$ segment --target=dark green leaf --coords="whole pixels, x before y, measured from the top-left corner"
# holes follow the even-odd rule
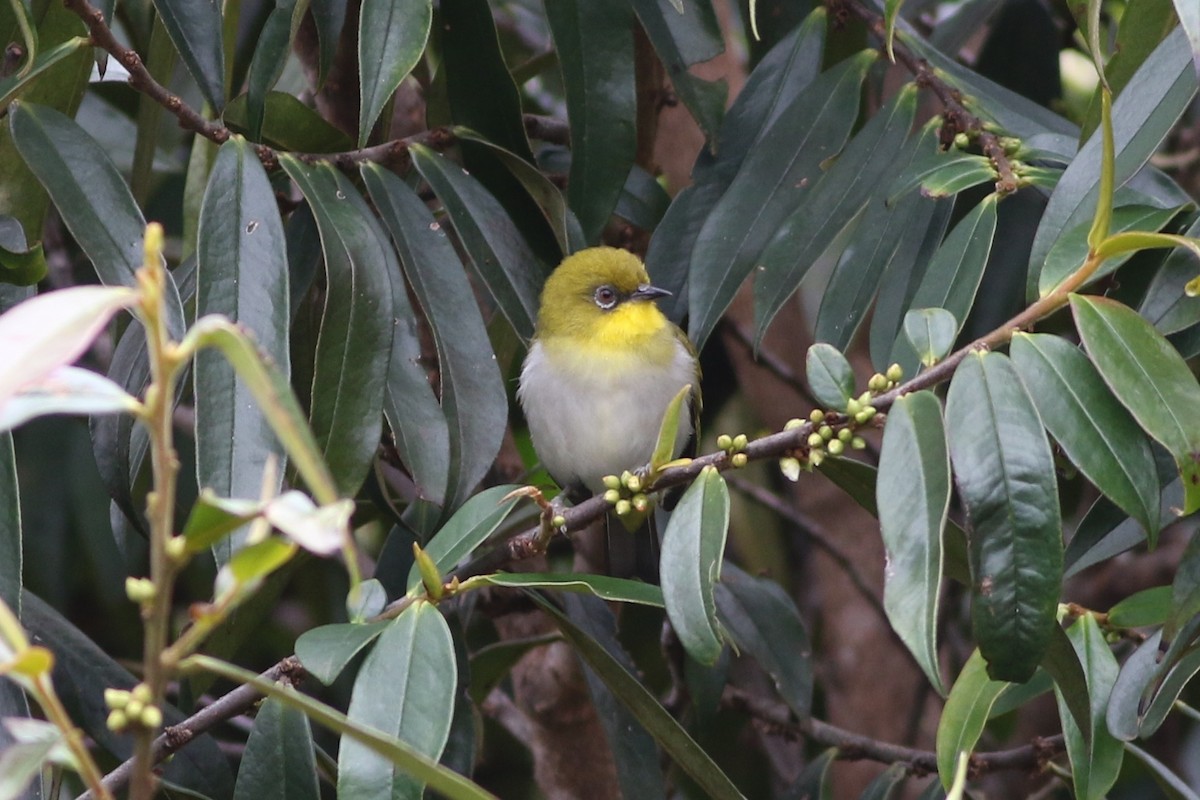
[[[951,785],[960,753],[972,753],[981,736],[992,706],[1009,683],[989,679],[989,668],[979,650],[975,650],[963,667],[950,692],[939,723],[936,738],[936,750],[939,775],[943,786],[948,789]]]
[[[1170,642],[1174,640],[1182,628],[1200,612],[1200,536],[1193,536],[1180,559],[1172,584],[1171,610],[1164,625],[1162,633],[1164,640]]]
[[[817,343],[809,348],[806,357],[806,376],[815,399],[828,409],[843,410],[854,395],[855,381],[853,370],[845,356],[835,348],[827,344]]]
[[[893,796],[897,789],[906,779],[908,775],[908,765],[903,763],[895,763],[890,766],[870,783],[860,796],[859,800],[887,800]]]
[[[1191,297],[1186,294],[1186,285],[1200,273],[1200,264],[1193,253],[1184,249],[1178,249],[1171,252],[1156,272],[1138,308],[1139,313],[1154,324],[1155,328],[1165,335],[1180,331],[1200,322],[1200,297]],[[1200,237],[1200,218],[1197,218],[1183,234],[1189,237]]]
[[[556,631],[542,635],[519,639],[506,639],[480,648],[472,653],[470,659],[470,699],[477,704],[481,704],[492,690],[508,675],[514,665],[527,653],[535,649],[551,643],[561,641],[561,637]]]
[[[454,567],[460,560],[488,538],[500,525],[517,504],[519,497],[507,497],[517,487],[510,485],[501,485],[481,491],[467,500],[429,541],[424,552],[432,559],[440,574],[444,574]],[[421,586],[419,567],[414,563],[408,577],[407,591],[411,594]]]
[[[1063,577],[1070,577],[1087,568],[1128,550],[1146,540],[1146,533],[1141,524],[1129,517],[1106,497],[1099,497],[1077,527],[1064,556],[1064,562],[1067,567]],[[1158,520],[1168,519],[1182,505],[1184,493],[1181,480],[1176,476],[1173,480],[1169,477],[1159,496]],[[1174,466],[1168,455],[1169,468],[1174,477]],[[1159,479],[1162,483],[1162,468],[1160,464]]]
[[[154,0],[155,8],[189,71],[208,103],[219,112],[225,105],[225,64],[222,25],[222,6],[217,0]]]
[[[423,146],[413,146],[410,151],[414,164],[441,200],[479,277],[518,335],[527,340],[532,337],[537,313],[540,284],[545,275],[533,253],[497,200],[461,168]]]
[[[421,754],[437,760],[448,738],[453,710],[457,676],[454,648],[448,626],[437,608],[424,602],[419,602],[407,609],[383,631],[358,674],[347,715],[351,721],[399,738]],[[338,794],[347,797],[371,796],[419,797],[424,784],[355,739],[344,734],[338,754]]]
[[[1185,497],[1182,513],[1187,514],[1200,508],[1200,427],[1194,423],[1200,416],[1200,386],[1183,359],[1151,325],[1129,308],[1109,299],[1072,295],[1071,305],[1080,335],[1094,363],[1111,390],[1144,429],[1174,455],[1184,487]]]
[[[1107,616],[1107,623],[1112,626],[1123,628],[1143,627],[1163,624],[1170,613],[1173,589],[1169,586],[1157,586],[1137,592],[1125,598],[1110,609]]]
[[[884,606],[890,623],[939,693],[945,695],[937,654],[937,615],[942,566],[942,540],[951,489],[950,467],[940,404],[932,393],[925,391],[902,396],[892,405],[884,433],[876,491],[882,537],[886,551]]]
[[[729,521],[729,497],[725,481],[714,467],[706,467],[683,495],[671,516],[663,536],[660,566],[663,595],[668,616],[681,642],[690,655],[703,664],[712,665],[721,651],[722,639],[713,592],[720,575]]]
[[[1159,786],[1170,800],[1200,800],[1200,796],[1190,788],[1185,780],[1160,761],[1145,751],[1126,741],[1124,748],[1150,770]]]
[[[1193,647],[1182,652],[1165,673],[1159,672],[1160,678],[1152,700],[1146,708],[1139,729],[1139,738],[1148,738],[1157,732],[1169,713],[1175,709],[1175,704],[1184,689],[1200,670],[1200,648]]]
[[[1083,352],[1064,339],[1046,334],[1019,334],[1013,338],[1011,349],[1012,360],[1029,391],[1043,423],[1065,453],[1096,486],[1143,526],[1153,546],[1159,528],[1158,507],[1158,482],[1149,442],[1125,409],[1115,400]]]
[[[267,98],[283,71],[291,47],[292,21],[295,0],[287,0],[278,3],[271,11],[261,31],[248,72],[245,104],[248,134],[251,139],[257,141],[261,139]]]
[[[579,573],[534,573],[528,574],[497,573],[473,577],[463,583],[464,586],[482,585],[515,588],[542,589],[582,594],[590,594],[607,601],[631,603],[662,608],[664,604],[662,591],[658,586],[634,580]]]
[[[245,328],[286,379],[290,374],[289,343],[289,276],[284,232],[273,190],[266,174],[247,142],[239,137],[224,143],[213,166],[200,215],[197,256],[197,315],[221,314]],[[200,487],[211,489],[222,497],[261,498],[266,464],[282,457],[284,451],[244,383],[237,380],[233,369],[217,352],[198,353],[195,368],[195,420],[197,477]],[[218,565],[226,562],[239,542],[227,542],[216,550]],[[277,469],[274,481],[276,491],[282,484],[282,469]]]
[[[851,139],[834,163],[811,190],[802,194],[800,203],[783,222],[758,259],[754,281],[756,340],[760,342],[769,324],[796,289],[813,264],[840,241],[844,232],[858,220],[865,204],[894,169],[904,147],[915,111],[917,92],[914,84],[903,89]]]
[[[712,798],[742,798],[741,794],[720,769],[634,675],[589,634],[582,630],[558,609],[540,596],[533,594],[535,601],[552,616],[565,637],[574,647],[577,653],[631,712],[679,766]]]
[[[283,92],[272,91],[266,93],[262,137],[264,142],[285,150],[313,153],[340,152],[353,149],[354,140],[321,117],[315,110],[305,105],[294,96]],[[250,133],[249,111],[246,97],[240,96],[230,102],[223,114],[223,121],[232,129]]]
[[[689,335],[701,348],[776,230],[812,190],[820,176],[823,162],[841,150],[859,113],[859,89],[868,67],[877,56],[866,50],[821,75],[790,101],[754,146],[694,240],[692,267],[688,279]]]
[[[682,11],[666,8],[661,0],[633,0],[632,6],[670,79],[672,87],[710,141],[716,137],[724,110],[726,88],[723,82],[710,82],[689,74],[687,67],[711,59],[724,51],[724,41],[714,8],[710,3],[699,0],[672,0],[672,4],[678,3]]]
[[[943,121],[936,117],[926,123],[918,139],[920,143],[910,164],[899,175],[888,188],[888,203],[895,202],[919,186],[925,195],[938,197],[951,195],[982,182],[997,179],[995,169],[987,157],[971,153],[955,148],[946,151],[942,149],[938,134]],[[949,191],[952,186],[956,191]]]
[[[31,247],[27,245],[24,232],[19,221],[12,217],[0,216],[0,282],[21,286],[33,286],[45,277],[48,268],[41,243]]]
[[[327,275],[326,299],[317,346],[312,388],[311,425],[341,493],[352,495],[358,490],[367,474],[381,435],[383,398],[392,343],[391,294],[390,277],[400,270],[396,257],[373,214],[350,181],[327,162],[313,168],[288,155],[280,162],[308,199],[320,230]]]
[[[362,6],[359,19],[358,53],[360,72],[359,147],[365,146],[379,115],[395,91],[419,60],[425,47],[432,21],[432,0],[377,0]]]
[[[49,193],[69,230],[92,262],[101,281],[109,285],[135,286],[134,273],[143,262],[142,243],[145,221],[122,177],[101,146],[73,120],[50,108],[20,103],[10,109],[9,122],[14,142],[31,169]],[[166,305],[171,335],[182,336],[184,324],[182,304],[173,281],[169,281]]]
[[[317,88],[321,88],[333,63],[346,15],[347,0],[311,0],[310,6],[317,33],[319,46]]]
[[[946,406],[946,426],[956,481],[971,524],[969,539],[972,581],[972,630],[994,679],[1022,682],[1030,678],[1043,657],[1053,631],[1062,575],[1063,553],[1057,484],[1051,453],[1036,411],[1010,361],[1002,354],[973,352],[961,363],[951,383]]]
[[[903,325],[905,334],[923,366],[930,367],[942,359],[952,348],[960,326],[954,314],[942,308],[912,309],[905,314]]]
[[[1082,663],[1083,655],[1077,653],[1074,645],[1061,626],[1056,625],[1050,639],[1050,644],[1040,666],[1052,679],[1059,702],[1060,716],[1069,716],[1076,727],[1077,732],[1082,731],[1081,738],[1083,744],[1088,745],[1092,742],[1092,730],[1094,723],[1092,717],[1088,683]]]
[[[800,720],[807,719],[811,711],[813,688],[811,646],[806,629],[794,602],[777,582],[748,575],[731,564],[726,564],[715,594],[721,624],[741,652],[749,654],[772,679],[781,697]]]
[[[386,621],[364,624],[331,624],[308,630],[295,641],[295,652],[307,672],[325,685],[330,685],[354,657],[378,637],[390,623]]]
[[[286,705],[276,699],[268,698],[260,707],[241,759],[233,800],[318,800],[319,794],[312,736],[308,720],[302,711]]]
[[[1077,724],[1077,715],[1067,712],[1062,683],[1055,687],[1071,765],[1076,796],[1082,800],[1102,800],[1113,785],[1120,770],[1124,752],[1121,743],[1109,732],[1105,718],[1111,692],[1118,673],[1118,665],[1094,616],[1087,614],[1076,621],[1066,632],[1082,667],[1087,683],[1072,689],[1085,690],[1090,707],[1091,729],[1083,734]]]
[[[637,103],[634,70],[634,52],[629,3],[618,0],[559,0],[545,6],[563,75],[572,139],[572,153],[568,191],[569,202],[580,221],[586,241],[595,245],[615,206],[629,170],[633,166],[637,144]]]
[[[829,748],[808,762],[803,770],[784,795],[784,800],[829,800],[830,796],[829,773],[829,767],[837,757],[839,751],[835,748]]]
[[[455,508],[467,498],[491,465],[501,444],[507,418],[507,397],[473,292],[453,247],[418,196],[393,174],[375,165],[365,165],[361,171],[374,203],[389,230],[414,293],[433,332],[438,355],[442,403],[448,439],[449,466],[445,466],[440,424],[429,422],[433,408],[419,409],[412,393],[431,401],[423,363],[404,364],[404,376],[389,374],[389,422],[400,432],[410,464],[421,464],[413,473],[429,482],[440,472],[448,476],[444,491],[431,487],[431,499],[443,497],[447,508]],[[408,338],[410,358],[420,356],[419,342],[414,329]],[[405,294],[403,285],[397,285],[397,296]]]
[[[1127,742],[1138,737],[1141,723],[1143,696],[1158,672],[1161,640],[1161,632],[1155,632],[1126,659],[1112,688],[1109,705],[1106,711],[1106,723],[1113,736]]]
[[[1176,31],[1161,44],[1133,77],[1114,105],[1113,112],[1116,159],[1115,185],[1121,186],[1145,164],[1196,92],[1196,75],[1191,62],[1191,55],[1183,31]],[[1045,210],[1035,238],[1029,261],[1028,297],[1036,296],[1035,288],[1044,284],[1040,273],[1054,243],[1067,232],[1090,221],[1099,191],[1101,146],[1101,136],[1098,130],[1080,150],[1058,183]]]
[[[22,565],[22,536],[19,497],[18,477],[11,433],[0,434],[0,601],[7,605],[19,619],[21,614]]]
[[[1193,65],[1198,77],[1200,77],[1200,7],[1185,0],[1174,0],[1174,5],[1180,24],[1187,36],[1191,50]]]

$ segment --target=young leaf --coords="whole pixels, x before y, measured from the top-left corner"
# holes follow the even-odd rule
[[[668,405],[662,421],[650,463],[651,470],[656,471],[675,458],[678,443],[684,430],[681,426],[686,422],[690,431],[691,423],[682,414],[685,405],[693,393],[693,386],[689,384],[681,389]]]
[[[876,501],[886,553],[884,605],[890,623],[940,695],[945,695],[937,657],[937,615],[942,566],[942,539],[951,491],[950,467],[940,404],[932,393],[924,391],[900,397],[892,407],[885,429],[876,486]]]
[[[360,11],[358,45],[360,102],[358,143],[359,147],[365,146],[382,110],[401,83],[420,59],[430,31],[432,19],[432,0],[378,0],[364,5]]]
[[[692,657],[704,664],[713,664],[721,651],[721,628],[717,618],[713,589],[720,575],[729,520],[729,497],[725,481],[714,467],[705,467],[682,497],[672,514],[663,537],[660,565],[663,592],[667,613],[682,643]]]
[[[1200,509],[1200,428],[1195,421],[1200,418],[1200,386],[1181,356],[1152,326],[1130,308],[1106,298],[1072,295],[1070,301],[1080,335],[1094,363],[1111,390],[1144,429],[1174,456],[1184,486],[1185,498],[1182,513],[1187,514]]]
[[[1057,484],[1051,452],[1034,406],[1010,361],[1003,354],[974,352],[961,363],[952,380],[946,403],[946,428],[957,484],[971,524],[972,628],[993,679],[1023,682],[1029,679],[1041,661],[1054,626],[1062,573],[1063,552]]]
[[[806,356],[806,376],[815,399],[828,409],[839,410],[845,409],[849,400],[854,397],[855,381],[853,370],[847,358],[835,348],[828,344],[818,343],[810,347]]]
[[[960,326],[954,314],[943,308],[912,309],[906,313],[903,324],[905,334],[919,358],[922,365],[928,368],[932,366],[944,357],[952,348]]]
[[[1006,682],[993,680],[988,677],[988,666],[979,650],[975,650],[963,667],[951,690],[938,725],[936,743],[938,770],[943,786],[949,790],[953,781],[960,754],[971,754],[981,736],[991,708],[999,696],[1010,684]]]

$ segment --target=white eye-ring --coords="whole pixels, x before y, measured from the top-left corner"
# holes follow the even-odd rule
[[[595,290],[594,297],[594,301],[598,307],[604,310],[608,310],[614,307],[617,303],[619,296],[616,290],[611,285],[602,285]]]

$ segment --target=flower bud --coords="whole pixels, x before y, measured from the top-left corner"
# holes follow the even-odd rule
[[[178,563],[182,563],[186,557],[187,553],[187,543],[185,537],[181,536],[173,536],[165,542],[165,550],[166,554],[171,561]]]
[[[163,716],[161,710],[155,706],[151,705],[145,708],[142,712],[139,720],[144,727],[153,730],[160,728],[163,722]]]
[[[821,423],[824,419],[825,414],[822,409],[814,409],[810,414],[809,418],[812,423],[817,424]]]
[[[732,447],[733,439],[727,434],[722,434],[717,437],[717,448],[721,450],[727,451]]]
[[[851,441],[851,447],[856,450],[862,450],[866,448],[866,442],[864,438],[860,436],[854,436]]]
[[[829,442],[827,446],[828,452],[832,455],[837,456],[842,454],[844,450],[844,445],[842,441],[836,439]]]
[[[825,441],[828,441],[833,438],[834,433],[832,428],[828,425],[822,425],[817,432],[820,437]]]
[[[610,505],[615,505],[621,498],[621,494],[619,490],[615,489],[608,489],[604,494],[604,500]]]
[[[139,718],[147,704],[132,698],[126,705],[123,710],[129,719],[133,720]]]
[[[107,707],[113,710],[123,710],[130,700],[130,692],[112,688],[106,688],[104,691],[104,700]]]
[[[554,516],[551,522],[552,526],[557,529],[566,528],[566,520],[564,516],[560,514]],[[454,578],[454,582],[459,579]]]
[[[797,429],[801,427],[805,424],[802,420],[795,418],[788,420],[784,427],[784,431],[789,431]]]
[[[808,436],[808,444],[810,448],[819,448],[823,446],[825,441],[819,433],[814,432]]]
[[[809,455],[809,461],[812,466],[819,467],[825,456],[825,452],[822,450],[813,449]]]
[[[606,489],[611,490],[619,490],[621,487],[621,478],[615,475],[605,475],[602,480]]]
[[[733,438],[733,447],[735,451],[739,452],[745,449],[748,444],[748,437],[744,434],[739,434]]]
[[[848,415],[852,416],[858,413],[862,408],[862,404],[857,399],[851,398],[847,403],[845,411]]]
[[[625,482],[625,484],[629,491],[635,493],[641,491],[642,487],[642,481],[641,477],[635,474],[631,474]]]
[[[964,132],[958,132],[954,138],[954,144],[957,149],[964,150],[968,148],[970,144],[970,137]]]
[[[848,428],[843,428],[838,431],[837,436],[838,440],[844,443],[848,443],[852,439],[853,435],[852,431]]]
[[[782,475],[790,481],[795,482],[798,480],[801,470],[801,465],[798,459],[791,457],[786,457],[779,460],[779,465]]]
[[[890,381],[899,383],[903,378],[903,370],[898,363],[893,363],[888,368],[886,372],[886,376]]]
[[[876,408],[868,406],[856,414],[855,415],[855,421],[860,425],[868,423],[877,413]]]
[[[120,733],[128,726],[128,716],[123,710],[113,710],[108,715],[106,721],[106,727],[113,732]]]
[[[149,686],[144,683],[140,683],[134,687],[132,691],[128,693],[130,697],[144,704],[151,702],[152,698],[152,694]]]
[[[638,493],[632,497],[630,502],[633,509],[640,513],[645,513],[649,507],[649,500],[646,494]]]
[[[131,601],[139,604],[147,602],[153,599],[155,595],[155,588],[153,582],[145,578],[126,577],[125,588],[127,596]]]
[[[886,390],[888,385],[888,380],[884,375],[877,373],[872,375],[868,382],[868,389],[874,393],[882,392]]]
[[[615,511],[618,516],[627,516],[631,510],[631,502],[627,499],[620,499],[615,505]]]
[[[748,456],[743,452],[735,453],[731,458],[731,463],[734,468],[743,468],[748,462]]]

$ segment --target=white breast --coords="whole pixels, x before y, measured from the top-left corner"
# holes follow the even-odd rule
[[[574,353],[547,349],[537,340],[532,345],[524,363],[518,395],[525,412],[534,445],[544,466],[560,484],[579,482],[594,492],[602,489],[602,477],[645,465],[649,461],[667,405],[685,385],[696,383],[693,358],[682,343],[676,343],[674,358],[666,369],[633,356],[618,359],[585,359]],[[691,433],[690,412],[685,414],[674,452],[677,456]]]

